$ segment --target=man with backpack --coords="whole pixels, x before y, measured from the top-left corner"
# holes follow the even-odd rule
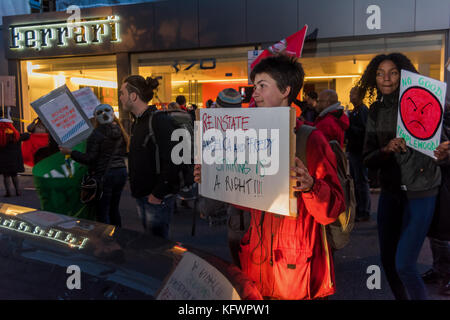
[[[298,217],[292,218],[248,208],[251,214],[250,226],[241,241],[240,261],[242,271],[254,282],[263,296],[270,299],[317,299],[324,298],[335,293],[334,266],[324,226],[334,222],[345,209],[344,197],[336,171],[336,158],[323,134],[318,130],[312,130],[306,142],[306,166],[300,159],[296,158],[296,165],[292,170],[292,177],[297,183],[297,187],[293,189],[298,192],[297,199]],[[265,58],[253,68],[250,78],[255,85],[253,96],[257,107],[266,107],[289,106],[297,96],[303,84],[304,74],[302,66],[295,59],[282,55]],[[201,182],[201,166],[197,165],[194,174],[197,182]],[[298,122],[297,131],[304,125]]]
[[[175,203],[175,195],[179,188],[179,169],[173,162],[171,158],[171,151],[177,142],[171,141],[172,132],[178,128],[166,112],[159,113],[148,106],[149,101],[153,98],[154,91],[159,85],[158,80],[149,77],[145,78],[137,75],[133,75],[126,78],[121,87],[119,93],[120,101],[124,110],[131,112],[134,118],[131,131],[128,161],[130,185],[132,196],[136,198],[138,215],[142,220],[144,230],[149,233],[161,237],[168,238],[170,221],[174,211]]]

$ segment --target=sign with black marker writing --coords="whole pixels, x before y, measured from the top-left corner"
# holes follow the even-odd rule
[[[201,258],[189,252],[186,252],[174,271],[168,279],[157,297],[157,300],[240,300],[240,296],[230,282],[213,266]]]
[[[198,116],[200,121],[197,133],[196,144],[200,144],[201,139],[201,152],[197,154],[196,163],[202,163],[200,194],[206,197],[242,206],[266,211],[277,214],[295,216],[297,212],[297,203],[291,189],[290,168],[294,166],[295,142],[294,128],[295,124],[295,110],[289,107],[275,107],[273,108],[224,108],[200,109]]]

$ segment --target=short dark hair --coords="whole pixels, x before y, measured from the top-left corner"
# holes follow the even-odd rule
[[[137,94],[140,99],[146,103],[153,99],[154,94],[154,90],[159,86],[159,81],[155,78],[148,77],[145,79],[139,75],[131,75],[124,80],[124,83],[126,83],[126,87],[129,93],[133,92]]]
[[[186,100],[185,96],[181,95],[180,95],[176,97],[176,101],[181,107],[181,105],[185,105],[186,104]]]
[[[301,64],[295,57],[291,57],[283,54],[272,56],[264,59],[255,66],[251,72],[250,77],[253,83],[257,74],[266,73],[276,81],[278,89],[282,92],[285,92],[288,86],[292,89],[291,90],[288,96],[288,103],[290,104],[294,102],[303,85],[305,73]]]
[[[306,96],[314,100],[318,100],[318,94],[314,91],[308,91],[310,92],[306,92]]]

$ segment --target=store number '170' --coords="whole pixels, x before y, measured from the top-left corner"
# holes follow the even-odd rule
[[[204,59],[199,59],[183,60],[182,62],[183,64],[187,63],[191,63],[182,71],[186,71],[189,70],[194,66],[199,63],[199,68],[203,70],[211,69],[215,69],[216,67],[216,59],[214,58],[206,58]],[[172,66],[175,70],[176,73],[180,71],[180,61],[175,61]]]

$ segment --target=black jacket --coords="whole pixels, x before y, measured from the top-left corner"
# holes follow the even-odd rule
[[[21,142],[29,139],[29,133],[22,133],[20,137],[19,141],[14,143],[13,142],[9,143],[4,147],[0,148],[0,174],[15,174],[19,172],[24,172],[24,167],[21,146]]]
[[[432,223],[429,232],[428,236],[444,241],[450,241],[450,153],[446,160],[440,164],[442,175],[442,182],[436,204],[436,208]],[[450,140],[450,109],[448,106],[444,115],[442,134],[441,142]]]
[[[123,137],[119,126],[111,124],[103,124],[94,129],[94,130],[87,140],[86,153],[84,153],[74,150],[71,154],[72,159],[80,163],[88,166],[88,171],[98,178],[103,177],[106,168],[111,157],[112,157],[110,168],[121,168],[126,167],[124,160],[126,156],[126,143]]]
[[[159,199],[163,199],[166,195],[178,192],[179,187],[178,168],[172,161],[171,156],[172,147],[178,143],[171,141],[171,136],[176,127],[170,117],[164,113],[159,113],[153,120],[153,129],[159,147],[160,165],[160,173],[157,175],[156,166],[155,153],[156,149],[154,144],[150,138],[145,146],[144,141],[148,135],[149,129],[149,117],[153,110],[147,109],[140,117],[136,118],[132,125],[129,158],[129,170],[130,186],[133,197],[138,198],[152,194]]]
[[[441,182],[441,174],[440,169],[434,159],[411,148],[407,147],[407,153],[386,154],[381,152],[381,148],[385,147],[396,135],[398,108],[398,89],[397,92],[383,97],[371,105],[368,116],[363,155],[364,159],[364,163],[368,168],[375,169],[380,169],[379,174],[379,178],[382,191],[394,193],[402,190],[402,186],[406,187],[407,195],[410,198],[427,197],[437,195],[439,186]]]
[[[362,104],[361,106],[356,107],[350,112],[349,117],[350,125],[346,132],[346,136],[347,142],[346,151],[350,152],[355,154],[362,155],[363,151],[364,143],[364,139],[368,114],[369,111],[366,105]]]

